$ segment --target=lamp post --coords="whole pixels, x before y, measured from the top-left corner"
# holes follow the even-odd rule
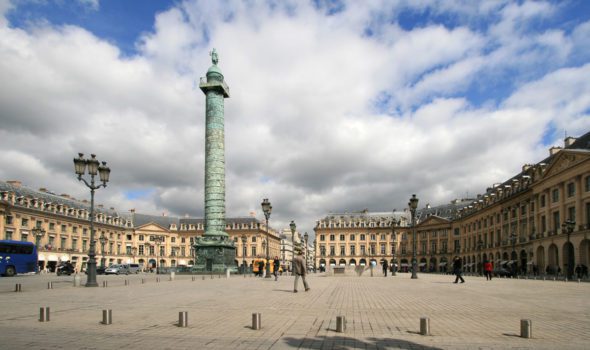
[[[39,250],[40,246],[40,242],[41,238],[45,235],[46,231],[43,229],[39,227],[36,227],[32,229],[32,232],[35,237],[37,250]]]
[[[575,221],[571,220],[567,220],[562,224],[562,228],[565,232],[567,234],[568,258],[567,257],[568,264],[566,272],[567,276],[567,279],[571,279],[573,275],[574,271],[574,263],[575,265],[574,259],[573,252],[571,248],[570,236],[573,231],[575,227]]]
[[[262,208],[266,221],[266,235],[267,239],[266,250],[266,278],[271,278],[270,266],[269,259],[270,261],[269,250],[270,241],[269,236],[269,228],[268,224],[269,218],[271,214],[272,208],[271,204],[267,198],[265,198],[261,204]]]
[[[88,277],[87,278],[86,287],[98,287],[98,284],[96,280],[96,253],[94,235],[94,192],[101,187],[106,187],[109,180],[110,168],[106,166],[106,162],[102,162],[102,166],[93,153],[90,159],[85,159],[83,153],[78,153],[79,157],[74,159],[75,168],[75,172],[78,176],[78,180],[83,182],[90,189],[91,193],[90,218],[90,246],[88,255],[87,270]],[[90,184],[82,177],[86,172],[87,169],[90,176]],[[100,180],[102,183],[98,185],[95,185],[95,177],[98,173]]]
[[[243,248],[242,253],[243,251],[243,272],[245,278],[246,270],[246,259],[245,261],[246,253],[246,249],[247,237],[244,233],[241,237],[242,244]]]
[[[307,272],[308,264],[308,240],[309,236],[307,232],[306,231],[304,235],[305,247],[305,263],[306,265],[305,268]]]
[[[417,279],[417,270],[416,247],[417,241],[416,243],[415,217],[416,211],[418,204],[418,199],[414,193],[408,204],[410,209],[411,214],[412,226],[413,243],[412,260],[412,274],[411,279]]]
[[[102,258],[101,259],[101,268],[104,269],[105,267],[105,259],[106,261],[105,254],[105,244],[106,244],[108,240],[104,234],[105,233],[101,233],[101,237],[100,235],[99,241],[101,245]]]
[[[154,242],[156,246],[156,274],[159,274],[160,263],[159,262],[160,251],[160,247],[164,240],[164,237],[162,236],[155,236],[154,238]]]
[[[292,235],[292,253],[291,270],[292,275],[293,273],[294,265],[295,251],[295,247],[294,236],[296,229],[296,225],[294,221],[292,220],[290,224],[290,228]]]
[[[392,235],[393,247],[394,247],[393,252],[393,261],[394,259],[392,271],[392,276],[396,276],[397,264],[397,258],[396,254],[397,250],[397,236],[395,232],[395,227],[398,223],[395,218],[396,217],[392,217],[391,227],[392,231]]]

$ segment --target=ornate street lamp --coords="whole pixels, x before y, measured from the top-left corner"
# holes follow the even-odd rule
[[[94,234],[94,192],[101,187],[106,187],[109,180],[110,172],[110,168],[106,166],[106,162],[102,162],[102,166],[93,153],[90,159],[83,158],[83,153],[79,153],[79,157],[74,159],[75,168],[75,172],[78,176],[78,180],[83,182],[90,189],[91,193],[90,218],[90,245],[87,266],[87,278],[86,287],[98,287],[98,284],[96,280],[96,254]],[[81,176],[85,175],[87,170],[90,177],[90,184]],[[95,185],[95,177],[98,173],[100,180],[102,183],[98,185]]]
[[[137,253],[137,247],[133,247],[131,248],[132,254],[132,262],[135,263],[135,257]]]
[[[101,268],[105,269],[105,259],[106,261],[105,254],[105,244],[106,244],[108,240],[106,236],[104,236],[104,233],[101,233],[101,235],[99,239],[99,241],[101,245],[102,258],[101,261]]]
[[[410,209],[411,214],[412,226],[413,243],[412,260],[412,274],[411,279],[417,279],[417,273],[416,244],[416,232],[415,228],[416,224],[415,219],[416,210],[418,205],[418,199],[414,193],[408,204]]]
[[[37,250],[39,250],[40,246],[40,241],[44,236],[46,232],[45,230],[39,227],[36,227],[32,229],[32,232],[35,237]]]
[[[305,263],[306,265],[305,268],[307,272],[308,264],[308,239],[309,237],[307,232],[306,231],[304,235],[305,247]]]
[[[395,229],[396,225],[400,222],[396,221],[395,217],[392,217],[391,227],[392,231],[392,240],[394,249],[393,250],[393,261],[394,259],[392,271],[392,276],[396,276],[397,264],[397,255],[396,257],[397,249],[397,242],[398,244],[397,235],[395,232]]]
[[[269,218],[271,214],[272,208],[271,204],[267,198],[265,198],[261,204],[262,208],[266,221],[266,235],[267,239],[266,250],[266,278],[271,278],[270,266],[269,259],[270,261],[269,248],[270,243],[269,234],[269,228],[268,224]]]
[[[294,265],[295,251],[295,247],[294,236],[296,229],[296,225],[294,221],[292,220],[289,226],[292,234],[292,253],[291,270],[291,274],[293,274],[294,270]]]
[[[245,278],[246,272],[246,259],[245,261],[246,253],[247,250],[246,249],[247,237],[244,233],[241,237],[242,244],[243,248],[243,273]]]
[[[575,264],[574,260],[573,251],[571,248],[570,236],[573,231],[574,231],[575,225],[575,221],[571,220],[566,220],[562,225],[563,232],[564,230],[567,235],[568,251],[568,264],[566,272],[567,276],[567,279],[571,279],[573,275],[574,271],[574,264]]]
[[[164,241],[164,237],[162,236],[155,236],[154,238],[154,242],[156,246],[156,274],[159,274],[160,262],[159,264],[160,251],[160,247],[161,245]]]

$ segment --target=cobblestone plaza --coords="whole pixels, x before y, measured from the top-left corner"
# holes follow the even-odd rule
[[[293,277],[283,276],[278,280],[233,276],[228,279],[223,276],[176,276],[172,282],[168,275],[160,275],[158,283],[154,274],[143,274],[132,276],[99,276],[99,286],[108,281],[108,287],[89,288],[72,286],[73,277],[57,277],[53,275],[22,276],[0,279],[0,303],[2,310],[0,317],[0,348],[7,349],[290,349],[555,349],[587,349],[590,345],[590,302],[587,297],[590,290],[590,283],[496,278],[490,282],[481,277],[466,277],[466,284],[453,284],[454,276],[422,273],[417,280],[410,280],[410,274],[399,273],[396,277],[383,278],[376,270],[373,278],[367,271],[362,277],[333,277],[317,274],[309,275],[310,291],[293,294]],[[520,338],[520,319],[530,319],[532,323],[532,339]],[[419,335],[421,317],[429,317],[431,336]],[[337,316],[345,316],[347,323],[345,333],[336,333]],[[101,325],[103,309],[112,309],[112,325]],[[261,313],[262,326],[260,330],[252,330],[252,313]],[[182,310],[188,312],[188,328],[177,326],[179,314]],[[41,307],[50,307],[50,322],[39,322]],[[14,292],[16,283],[21,284],[22,292]],[[48,282],[52,282],[53,289],[48,289]]]

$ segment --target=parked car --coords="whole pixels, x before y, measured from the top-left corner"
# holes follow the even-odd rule
[[[128,267],[129,271],[129,273],[133,274],[137,274],[142,271],[143,267],[141,264],[130,263],[130,264],[125,265]]]
[[[511,270],[501,267],[494,270],[493,271],[494,276],[501,277],[513,277],[514,275]]]
[[[124,274],[129,274],[129,269],[127,265],[114,264],[110,266],[104,271],[105,275],[112,274],[117,274],[115,275]]]

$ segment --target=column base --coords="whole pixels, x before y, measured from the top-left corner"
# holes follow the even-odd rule
[[[196,255],[197,257],[194,265],[191,270],[191,272],[196,274],[203,273],[226,273],[226,269],[234,273],[238,272],[235,263],[235,249],[234,242],[225,236],[204,236],[202,237],[198,237],[194,246]]]

